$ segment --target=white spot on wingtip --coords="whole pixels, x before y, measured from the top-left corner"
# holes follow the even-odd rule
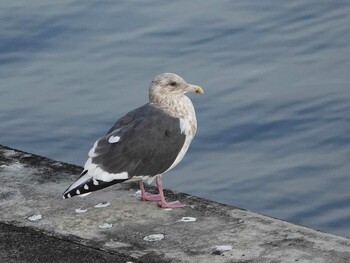
[[[109,202],[103,202],[101,203],[100,203],[94,206],[96,208],[105,208],[111,205],[110,204]]]
[[[65,199],[67,198],[63,195],[62,198]]]
[[[120,140],[120,136],[115,135],[117,136],[112,135],[114,136],[109,137],[108,142],[111,143],[116,143]]]
[[[162,234],[154,234],[147,236],[142,239],[145,241],[152,242],[159,241],[163,239],[164,239],[165,236]]]
[[[86,190],[90,189],[89,188],[89,187],[86,183],[84,186],[85,191]]]
[[[193,217],[182,217],[182,219],[180,220],[177,221],[179,222],[195,222],[197,219]]]
[[[80,209],[75,209],[75,212],[78,213],[83,213],[87,212],[87,209],[82,209],[78,208]]]
[[[31,221],[37,221],[42,219],[42,215],[38,214],[39,215],[33,215],[28,217],[27,219]]]
[[[98,228],[103,229],[108,229],[113,227],[113,224],[106,223],[102,223],[104,224],[98,225]]]
[[[71,194],[69,192],[67,195],[68,198],[71,198]]]
[[[80,190],[78,188],[76,191],[77,196],[78,195],[80,194]]]
[[[93,183],[94,185],[98,185],[99,184],[97,180],[93,179]]]

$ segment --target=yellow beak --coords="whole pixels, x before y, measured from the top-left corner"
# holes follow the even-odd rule
[[[196,89],[196,93],[203,94],[204,94],[204,91],[202,87],[198,86]]]
[[[193,85],[190,84],[190,91],[200,94],[203,94],[204,92],[203,88],[199,86]]]

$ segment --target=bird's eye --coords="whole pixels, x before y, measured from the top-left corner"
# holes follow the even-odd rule
[[[176,86],[178,84],[176,82],[172,82],[171,81],[170,86]]]

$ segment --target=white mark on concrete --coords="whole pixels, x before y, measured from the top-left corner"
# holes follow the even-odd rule
[[[75,212],[78,213],[83,213],[87,212],[87,209],[83,209],[79,208],[80,209],[75,209]]]
[[[111,205],[110,204],[109,202],[103,202],[101,203],[100,203],[94,206],[96,208],[105,208]]]
[[[217,245],[216,247],[215,245],[215,250],[218,251],[222,252],[227,251],[229,251],[233,249],[234,248],[230,245]]]
[[[0,167],[1,167],[7,170],[8,171],[15,172],[19,170],[23,169],[23,165],[18,162],[14,162],[16,163],[12,163],[11,165],[1,165]]]
[[[11,157],[16,155],[17,154],[16,151],[12,150],[6,150],[1,153],[7,157]]]
[[[131,257],[139,259],[145,255],[149,254],[149,251],[148,253],[143,251],[136,251],[134,250],[130,255]]]
[[[165,236],[162,234],[154,234],[147,236],[142,239],[145,241],[152,242],[159,241],[163,239],[164,239]]]
[[[141,190],[137,190],[134,194],[131,195],[135,197],[137,197],[135,198],[141,199]]]
[[[182,219],[177,221],[181,222],[195,222],[197,219],[193,217],[182,217]]]
[[[163,209],[163,211],[171,211],[173,209],[171,208],[167,208]]]
[[[114,135],[116,136],[112,135],[114,136],[109,137],[108,142],[112,144],[115,143],[116,143],[120,140],[120,136]]]
[[[42,215],[38,214],[39,215],[33,215],[28,217],[27,219],[31,221],[37,221],[42,219]]]
[[[113,227],[113,224],[106,223],[102,223],[104,224],[98,225],[98,228],[103,229],[109,229]]]

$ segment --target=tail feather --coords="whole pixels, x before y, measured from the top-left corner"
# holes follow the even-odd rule
[[[68,188],[63,194],[63,199],[70,198],[77,195],[81,195],[89,193],[93,191],[99,190],[103,188],[105,188],[111,185],[124,182],[125,181],[129,179],[117,179],[107,182],[99,180],[94,179],[88,172],[86,169],[81,175],[79,179]]]

